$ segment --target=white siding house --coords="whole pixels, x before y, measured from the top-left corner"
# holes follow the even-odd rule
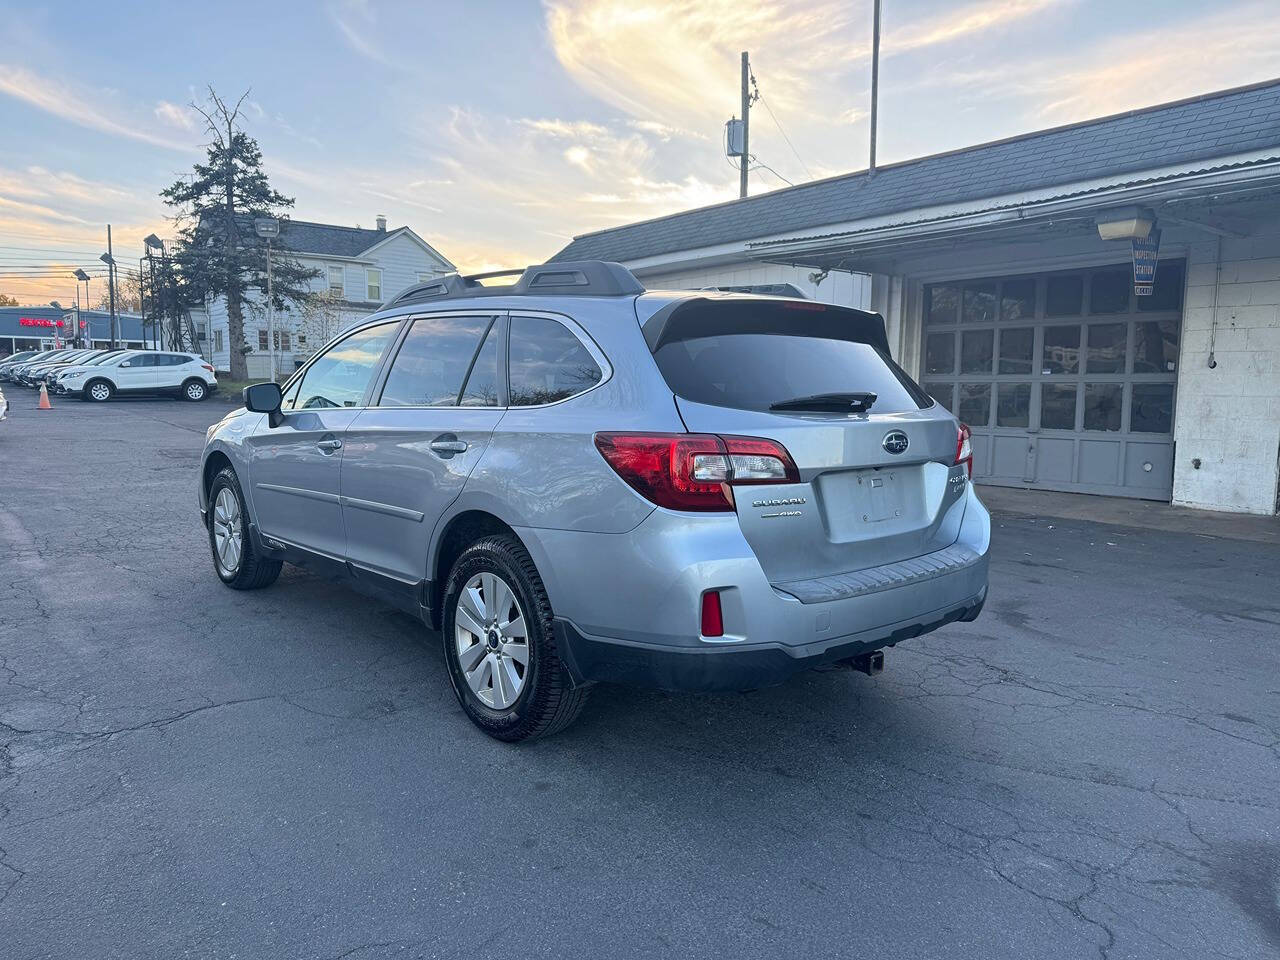
[[[374,230],[294,220],[282,220],[280,237],[276,244],[304,266],[320,272],[310,285],[315,293],[332,292],[327,319],[321,320],[316,312],[294,306],[276,314],[274,321],[277,370],[290,371],[335,332],[376,311],[384,301],[411,284],[457,270],[452,263],[408,227],[387,230],[385,218],[378,216]],[[193,311],[193,320],[202,333],[202,349],[218,370],[229,370],[231,348],[225,299],[220,297]],[[270,377],[269,321],[264,298],[255,298],[245,305],[245,339],[251,351],[246,358],[250,378]]]

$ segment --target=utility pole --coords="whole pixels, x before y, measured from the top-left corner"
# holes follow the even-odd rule
[[[741,54],[741,100],[742,122],[742,154],[740,158],[740,198],[746,198],[748,194],[748,179],[750,158],[749,149],[749,114],[751,103],[749,88],[750,69],[748,52],[744,50]]]
[[[881,27],[881,0],[874,0],[872,65],[871,84],[870,125],[870,148],[869,173],[874,173],[876,166],[876,150],[878,95],[878,65]]]
[[[113,351],[117,346],[117,323],[115,289],[115,264],[112,251],[111,225],[107,224],[108,248],[108,267],[110,318],[110,347]]]

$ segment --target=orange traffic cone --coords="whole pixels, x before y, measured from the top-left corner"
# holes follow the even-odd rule
[[[47,386],[42,381],[40,388],[40,395],[37,409],[44,410],[51,410],[52,406],[50,402],[47,390]]]

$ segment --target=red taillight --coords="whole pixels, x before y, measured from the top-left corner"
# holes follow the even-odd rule
[[[202,368],[210,372],[210,373],[214,373],[214,367],[208,364],[201,364]]]
[[[615,472],[636,491],[656,505],[676,510],[707,512],[730,511],[734,509],[731,491],[725,485],[788,483],[799,482],[798,470],[785,448],[773,441],[759,438],[694,434],[656,434],[600,433],[594,437],[596,446]]]
[[[970,428],[961,422],[958,431],[957,447],[955,465],[965,464],[968,476],[972,477],[973,459]]]
[[[720,595],[718,591],[710,591],[702,594],[701,625],[701,635],[705,637],[719,637],[724,635]]]

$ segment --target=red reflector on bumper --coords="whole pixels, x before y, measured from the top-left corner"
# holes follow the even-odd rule
[[[701,622],[701,635],[705,637],[720,637],[724,634],[720,597],[719,592],[711,591],[703,594],[702,599]]]

